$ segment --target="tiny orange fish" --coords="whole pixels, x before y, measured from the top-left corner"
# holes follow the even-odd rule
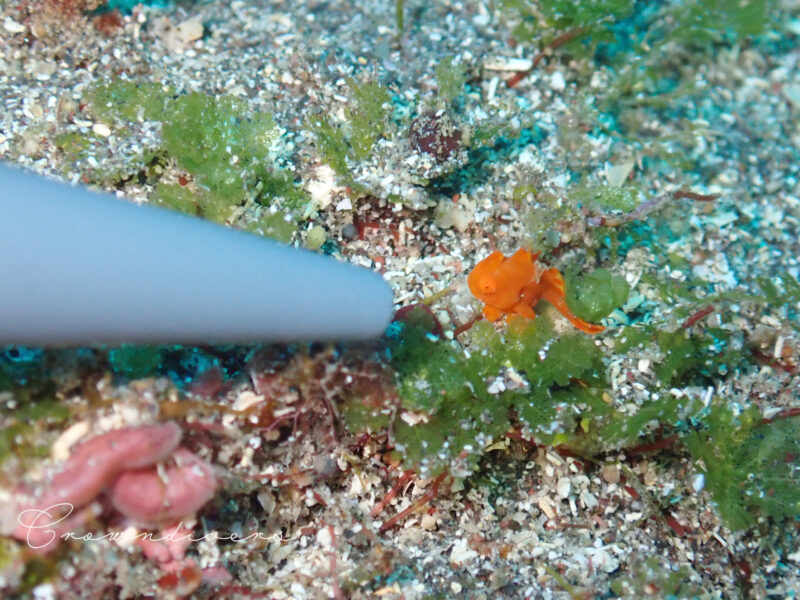
[[[507,315],[518,315],[530,319],[536,318],[534,308],[542,298],[550,303],[575,326],[586,333],[595,334],[603,331],[605,327],[584,321],[573,314],[565,302],[565,283],[562,274],[555,268],[546,269],[540,274],[535,261],[539,254],[533,254],[521,248],[513,256],[507,257],[497,250],[477,265],[468,277],[468,285],[473,295],[485,303],[483,314],[488,320],[493,322]]]

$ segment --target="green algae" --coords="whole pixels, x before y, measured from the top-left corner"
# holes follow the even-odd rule
[[[19,380],[17,376],[4,375],[0,368],[0,390],[10,392],[14,400],[13,404],[0,403],[0,414],[3,418],[4,427],[0,428],[0,464],[12,456],[27,457],[43,457],[49,454],[49,445],[41,436],[41,429],[64,424],[71,415],[70,409],[56,398],[54,386],[39,375],[30,374]],[[44,368],[39,363],[38,368]]]
[[[765,276],[756,279],[756,283],[764,295],[767,304],[774,310],[784,312],[788,318],[788,324],[796,331],[800,332],[800,311],[797,310],[797,306],[800,305],[800,283],[789,275],[785,275],[775,280]]]
[[[435,68],[435,73],[438,86],[438,99],[441,104],[448,105],[462,92],[467,79],[466,69],[463,63],[453,63],[453,57],[449,56],[441,61]]]
[[[565,224],[569,224],[581,218],[578,207],[574,202],[562,202],[556,194],[548,191],[536,192],[534,186],[527,184],[523,184],[518,191],[511,192],[518,198],[520,203],[529,196],[535,198],[532,202],[528,201],[521,211],[521,217],[524,228],[521,246],[539,251],[548,251],[560,245],[561,241],[561,231]]]
[[[345,110],[346,121],[341,127],[334,125],[326,116],[314,115],[307,119],[306,125],[314,135],[319,152],[346,185],[355,186],[347,160],[360,161],[369,157],[377,140],[385,135],[390,111],[389,107],[391,99],[388,91],[375,81],[367,81],[361,84],[352,78],[348,78],[347,83],[350,90],[351,100],[350,106]]]
[[[318,225],[315,225],[310,229],[306,235],[305,243],[305,247],[315,251],[320,249],[327,239],[327,234],[324,228]]]
[[[473,467],[492,444],[516,427],[541,444],[560,444],[590,458],[608,450],[637,446],[654,423],[673,431],[706,476],[707,486],[726,524],[733,529],[748,528],[761,516],[775,522],[800,515],[800,504],[792,494],[797,484],[798,418],[790,418],[764,422],[755,406],[740,412],[722,405],[707,406],[694,396],[666,393],[668,387],[697,384],[715,379],[721,369],[732,370],[747,360],[732,344],[731,332],[721,327],[663,329],[653,325],[628,326],[620,335],[614,353],[640,352],[646,347],[659,350],[663,358],[652,365],[663,389],[632,413],[615,410],[608,403],[600,351],[591,339],[578,333],[557,337],[548,318],[526,323],[514,319],[502,330],[480,321],[456,344],[433,335],[435,324],[428,315],[427,320],[412,319],[394,325],[389,334],[390,364],[395,372],[400,403],[394,410],[348,401],[342,414],[350,430],[375,432],[391,428],[397,458],[427,475],[441,473],[457,465]],[[492,386],[493,380],[512,371],[525,380],[522,386]],[[598,281],[609,286],[610,273],[601,271]]]
[[[391,99],[388,91],[377,83],[370,81],[359,83],[349,77],[346,82],[350,88],[353,102],[352,107],[345,110],[351,132],[349,141],[352,149],[353,157],[357,160],[364,160],[369,156],[375,143],[384,133],[389,111],[388,105]]]
[[[702,416],[703,405],[687,396],[677,397],[661,391],[631,414],[614,409],[607,391],[601,353],[593,339],[577,332],[557,337],[550,320],[543,316],[532,322],[513,320],[500,330],[490,323],[478,322],[456,343],[435,336],[436,324],[426,311],[417,311],[403,323],[397,323],[389,330],[389,362],[395,373],[399,405],[378,407],[349,399],[342,414],[350,430],[375,432],[390,428],[398,456],[406,465],[434,473],[443,472],[461,459],[473,467],[489,446],[515,427],[541,444],[561,444],[583,455],[594,456],[604,451],[638,445],[652,423],[687,432],[685,424]],[[627,326],[615,345],[615,354],[650,352],[662,355],[652,366],[663,387],[708,383],[721,373],[737,368],[746,360],[731,341],[731,331],[718,327],[668,330],[652,325]],[[629,291],[627,283],[606,269],[599,269],[576,280],[576,293],[584,317],[599,318],[625,302]],[[503,386],[492,385],[499,377]],[[508,384],[514,379],[522,385]]]
[[[84,181],[105,187],[117,186],[139,175],[145,175],[153,164],[160,159],[160,151],[156,148],[145,147],[129,154],[125,163],[109,166],[105,163],[108,151],[106,139],[92,132],[65,131],[54,135],[53,142],[60,154],[60,163],[62,174],[67,177],[76,172],[80,172]]]
[[[699,2],[677,5],[673,8],[674,22],[673,29],[668,33],[671,39],[696,45],[707,44],[719,40],[723,35],[728,34],[740,39],[759,35],[764,32],[769,20],[770,11],[776,4],[770,0],[704,0]]]
[[[570,191],[570,198],[580,206],[598,209],[602,212],[616,211],[627,213],[636,208],[641,203],[641,196],[638,190],[633,186],[596,185],[598,186],[578,186]]]
[[[77,132],[63,132],[56,135],[53,140],[55,145],[65,156],[66,160],[73,163],[84,159],[89,156],[92,145],[98,141],[98,137],[93,134],[85,134]]]
[[[689,380],[691,374],[706,366],[710,366],[711,362],[709,357],[715,346],[714,340],[705,335],[692,335],[685,329],[679,329],[675,331],[661,331],[656,336],[658,346],[663,355],[663,360],[654,366],[657,375],[664,384],[670,384],[674,385]]]
[[[390,345],[392,366],[397,374],[397,388],[401,401],[401,409],[413,416],[394,422],[394,443],[408,465],[420,465],[437,473],[444,469],[464,451],[474,465],[487,445],[517,425],[539,440],[551,441],[564,438],[581,418],[599,415],[603,408],[600,398],[604,384],[599,350],[591,340],[580,334],[556,336],[550,321],[544,317],[532,323],[513,321],[505,332],[499,332],[489,323],[479,322],[470,331],[465,342],[466,351],[454,344],[431,335],[426,327],[402,326]],[[519,387],[492,386],[492,382],[510,371],[518,373]]]
[[[607,316],[614,310],[622,306],[628,299],[630,288],[624,277],[612,274],[608,269],[601,268],[584,275],[567,277],[566,294],[566,300],[569,307],[578,317],[591,322],[596,322]]]
[[[197,194],[185,186],[178,184],[160,181],[157,185],[151,201],[152,202],[165,208],[171,210],[194,216],[199,215],[200,208],[197,201]]]
[[[162,361],[162,347],[156,346],[123,345],[123,346],[109,350],[108,355],[109,365],[115,373],[129,379],[140,379],[156,375]]]
[[[800,497],[796,494],[800,480],[800,418],[794,417],[765,422],[754,405],[740,412],[715,403],[703,418],[703,427],[686,435],[683,441],[705,476],[705,486],[710,492],[722,518],[731,529],[740,530],[756,524],[758,517],[765,517],[775,521],[800,518]]]
[[[136,82],[117,79],[112,81],[100,83],[89,90],[87,97],[92,114],[97,118],[109,124],[132,122],[142,120],[159,121],[163,119],[164,112],[174,92],[171,87],[151,82]]]
[[[703,588],[696,582],[701,578],[692,570],[686,566],[677,567],[669,562],[666,558],[658,556],[636,557],[629,562],[624,572],[620,573],[610,584],[611,591],[619,597],[628,598],[642,598],[652,595],[655,590],[661,598],[703,598]]]
[[[213,98],[199,93],[192,93],[180,97],[170,104],[164,116],[163,133],[164,146],[169,155],[175,159],[182,168],[196,176],[198,183],[206,188],[217,201],[236,204],[243,201],[246,191],[256,183],[250,180],[254,169],[268,160],[269,147],[281,135],[270,114],[251,114],[243,101],[232,97]]]
[[[349,149],[346,137],[341,129],[334,126],[324,116],[319,115],[309,118],[306,125],[315,136],[317,147],[325,160],[341,178],[348,181],[352,178],[348,167],[347,160]]]
[[[738,41],[760,35],[766,30],[777,4],[774,0],[704,0],[688,3],[663,3],[648,5],[629,0],[598,0],[591,2],[578,2],[574,0],[497,0],[496,10],[512,27],[512,34],[518,42],[527,43],[543,40],[548,44],[556,41],[577,56],[594,56],[599,49],[604,51],[599,58],[607,58],[610,53],[619,64],[667,43],[679,43],[696,48],[706,48],[712,44],[726,38]],[[648,43],[646,48],[640,47],[637,34]],[[558,39],[565,34],[571,36],[566,40]]]
[[[159,156],[164,163],[172,161],[191,177],[191,187],[158,180],[152,200],[163,207],[224,224],[229,223],[285,242],[291,239],[308,201],[307,193],[294,182],[293,175],[276,166],[273,151],[283,132],[269,113],[252,112],[245,101],[231,96],[216,97],[196,92],[177,96],[170,87],[148,82],[134,82],[117,79],[96,84],[87,93],[90,110],[95,117],[119,128],[138,119],[162,122],[161,148],[144,157],[146,165]],[[86,141],[74,134],[61,138],[66,152],[77,158],[86,153]],[[252,209],[252,204],[277,209],[268,211]],[[102,182],[109,182],[109,177],[102,177]],[[243,222],[238,221],[248,212]]]
[[[634,4],[633,0],[600,0],[593,2],[576,2],[572,0],[559,0],[544,2],[533,2],[529,0],[499,0],[497,4],[500,12],[513,23],[512,35],[520,42],[529,43],[541,38],[554,40],[560,32],[581,32],[569,45],[570,50],[582,54],[587,52],[584,48],[587,38],[595,43],[614,39],[611,25],[631,15]]]
[[[277,211],[273,213],[268,209],[259,209],[257,218],[255,217],[243,227],[247,231],[284,243],[289,243],[297,230],[297,221],[292,212]]]

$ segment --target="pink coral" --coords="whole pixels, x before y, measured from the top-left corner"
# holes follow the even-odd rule
[[[212,467],[187,450],[178,447],[182,433],[177,423],[167,423],[119,429],[92,438],[75,448],[61,471],[56,474],[45,491],[38,499],[28,502],[20,502],[18,524],[12,535],[35,549],[47,552],[55,548],[60,537],[84,523],[92,511],[88,505],[105,490],[109,490],[112,505],[123,515],[143,526],[160,526],[193,514],[213,496],[217,483]],[[167,467],[165,481],[160,479],[156,464],[174,455],[175,464]]]
[[[48,490],[37,504],[49,506],[59,503],[68,503],[79,507],[89,502],[123,470],[134,469],[153,464],[171,454],[180,441],[182,433],[178,425],[172,422],[119,429],[94,437],[79,445],[72,453],[61,471],[54,476]]]
[[[167,467],[163,481],[155,467],[126,471],[117,478],[110,491],[111,502],[115,509],[141,526],[156,527],[173,522],[194,513],[213,497],[217,487],[217,481],[211,466],[184,448],[178,448],[173,454],[175,465]]]

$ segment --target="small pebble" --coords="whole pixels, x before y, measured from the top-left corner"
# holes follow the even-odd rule
[[[352,223],[345,225],[342,229],[341,234],[344,239],[349,240],[353,240],[357,237],[358,233],[356,227]]]
[[[703,473],[693,474],[690,478],[690,486],[695,493],[699,493],[704,487],[705,483],[705,477]]]
[[[555,71],[552,75],[550,83],[551,88],[556,91],[563,91],[566,85],[565,80],[563,74],[559,71]]]
[[[109,126],[103,123],[95,123],[92,127],[92,131],[97,135],[103,137],[107,137],[111,135],[111,130]]]
[[[615,484],[620,481],[620,471],[618,465],[604,465],[602,471],[602,475],[606,482]]]

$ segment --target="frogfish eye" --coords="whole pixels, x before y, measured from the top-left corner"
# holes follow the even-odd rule
[[[497,288],[496,283],[494,279],[490,277],[485,277],[480,280],[479,285],[480,288],[483,293],[490,294],[496,292]]]

